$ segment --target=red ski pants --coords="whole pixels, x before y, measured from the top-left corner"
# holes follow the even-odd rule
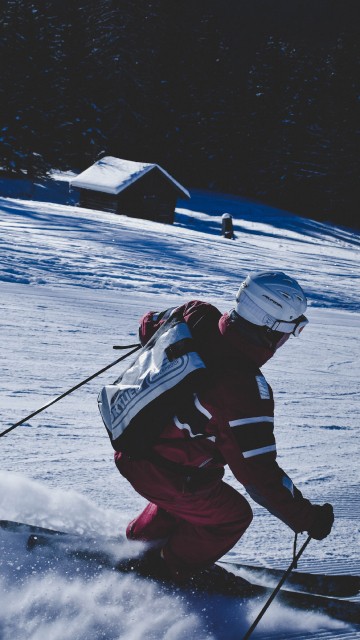
[[[149,501],[142,513],[128,525],[127,534],[130,539],[149,541],[166,538],[163,550],[164,558],[171,571],[176,573],[207,566],[219,559],[240,539],[252,520],[252,512],[250,506],[244,497],[229,485],[222,481],[223,471],[203,472],[203,477],[196,477],[192,487],[187,485],[184,476],[160,467],[147,460],[132,460],[120,454],[115,454],[115,462],[120,472],[131,484],[137,492]]]

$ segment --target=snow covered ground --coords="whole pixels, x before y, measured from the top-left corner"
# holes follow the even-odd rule
[[[292,338],[263,370],[275,393],[279,462],[307,497],[318,504],[328,501],[334,504],[336,520],[332,535],[322,542],[311,541],[298,569],[359,574],[359,457],[357,433],[359,410],[359,234],[351,230],[321,223],[230,196],[195,192],[188,203],[178,205],[174,227],[52,202],[0,198],[0,286],[1,366],[0,379],[1,431],[120,356],[111,346],[137,342],[137,321],[147,309],[161,309],[194,298],[209,300],[224,311],[232,307],[235,290],[248,271],[275,268],[297,277],[309,296],[309,325],[298,340]],[[99,570],[90,577],[63,561],[39,568],[12,533],[0,532],[1,574],[0,640],[135,640],[146,639],[183,640],[228,640],[241,638],[258,611],[244,603],[200,598],[183,599],[140,579]],[[73,532],[112,535],[123,534],[126,523],[144,504],[113,466],[112,449],[97,409],[98,389],[118,376],[123,365],[119,365],[0,439],[0,519],[11,519]],[[293,538],[290,529],[252,502],[255,518],[249,530],[227,557],[250,563],[287,567],[291,561]],[[360,638],[360,628],[319,615],[290,610],[274,602],[253,636],[261,639]],[[222,213],[233,214],[236,240],[226,240],[220,236]],[[128,545],[119,543],[119,555],[129,553]],[[228,472],[227,481],[244,491]]]

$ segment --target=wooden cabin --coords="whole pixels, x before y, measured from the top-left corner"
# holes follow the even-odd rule
[[[125,160],[107,155],[70,181],[70,188],[79,189],[79,205],[82,207],[106,211],[138,218],[147,219],[170,224],[174,223],[174,214],[178,198],[190,198],[189,192],[169,174],[157,164],[143,163]]]

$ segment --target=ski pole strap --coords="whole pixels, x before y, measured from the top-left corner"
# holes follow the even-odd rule
[[[290,565],[284,574],[276,587],[263,607],[254,621],[251,626],[241,640],[247,640],[251,635],[255,629],[261,619],[281,588],[281,587],[293,569],[297,564],[298,561],[312,537],[308,536],[308,537],[298,552],[294,557]]]
[[[184,338],[170,345],[164,350],[170,362],[192,351],[195,351],[196,347],[195,347],[193,338]]]
[[[123,345],[115,345],[114,344],[113,349],[118,350],[124,350],[130,348],[139,347],[139,349],[141,345],[138,344],[140,343],[135,343],[137,344]]]
[[[121,361],[125,359],[134,353],[141,348],[141,344],[137,344],[134,349],[129,352],[111,363],[87,378],[47,403],[7,429],[0,433],[0,438],[10,432],[17,427],[23,424],[28,420],[35,416],[73,392],[93,379],[109,369]]]

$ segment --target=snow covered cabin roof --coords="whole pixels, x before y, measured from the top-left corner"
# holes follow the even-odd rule
[[[168,173],[157,164],[147,163],[143,163],[125,160],[110,156],[106,156],[99,160],[87,169],[74,178],[70,180],[70,185],[79,188],[99,191],[111,194],[118,194],[151,170],[155,168],[159,169],[164,175],[185,197],[190,198],[190,193]]]

